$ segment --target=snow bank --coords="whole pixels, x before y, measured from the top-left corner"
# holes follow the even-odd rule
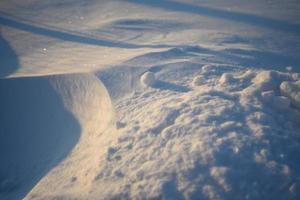
[[[39,182],[24,199],[45,199],[70,198],[85,198],[89,192],[90,187],[97,172],[102,159],[103,149],[114,137],[112,134],[114,130],[115,123],[114,118],[114,111],[109,94],[100,80],[94,74],[75,74],[73,75],[67,75],[55,76],[51,78],[51,82],[62,98],[65,106],[75,116],[79,123],[81,128],[81,134],[79,140],[76,145],[69,154],[59,165],[55,167],[44,177]]]
[[[0,195],[1,199],[20,199],[45,175],[67,155],[78,141],[81,130],[80,124],[70,111],[64,107],[63,98],[56,92],[51,83],[51,77],[37,77],[31,78],[8,79],[0,80],[0,94],[1,98],[0,109],[0,119],[1,123],[0,140],[0,181]],[[67,88],[67,85],[62,85],[61,88]]]
[[[113,119],[113,111],[108,93],[103,85],[94,75],[82,74],[71,74],[67,75],[58,75],[54,76],[7,79],[0,80],[0,94],[1,98],[0,111],[0,119],[1,123],[0,132],[0,195],[1,199],[21,199],[25,195],[50,171],[71,153],[74,147],[79,145],[80,141],[101,133],[109,127]],[[53,186],[58,185],[56,182]]]

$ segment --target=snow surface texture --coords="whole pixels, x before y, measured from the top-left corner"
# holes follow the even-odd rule
[[[300,84],[299,52],[300,48],[300,4],[295,0],[280,1],[258,0],[243,2],[236,0],[221,1],[217,0],[150,0],[99,1],[93,0],[1,0],[0,5],[0,155],[0,200],[26,199],[171,199],[238,200],[242,199],[257,200],[263,199],[300,200],[300,108],[299,104]]]

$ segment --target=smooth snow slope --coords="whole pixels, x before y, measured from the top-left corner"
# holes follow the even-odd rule
[[[0,5],[0,44],[1,110],[1,157],[8,161],[0,169],[0,197],[8,200],[23,197],[30,199],[229,199],[300,199],[300,142],[299,79],[300,23],[299,4],[298,0],[254,0],[250,2],[211,0],[112,0],[1,0]],[[23,161],[21,148],[32,163],[20,165]],[[24,126],[24,133],[19,141],[15,140],[23,131]],[[35,145],[40,148],[40,154],[35,152]],[[88,72],[88,74],[72,74],[76,72]],[[30,148],[30,138],[35,138]],[[44,138],[49,138],[49,143],[45,142]],[[32,137],[32,133],[41,137]],[[24,106],[21,99],[26,99]],[[49,134],[54,129],[55,135]]]

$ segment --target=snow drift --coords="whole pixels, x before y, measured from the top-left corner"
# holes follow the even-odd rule
[[[67,156],[72,153],[73,148],[79,145],[82,140],[93,135],[100,134],[108,127],[111,122],[113,114],[109,96],[102,84],[95,76],[87,74],[70,74],[53,76],[4,79],[0,80],[0,95],[1,99],[0,110],[0,119],[1,123],[0,132],[0,156],[1,160],[0,171],[0,195],[1,199],[19,199],[29,192],[34,185],[54,167],[63,160]],[[91,121],[98,131],[90,128]]]

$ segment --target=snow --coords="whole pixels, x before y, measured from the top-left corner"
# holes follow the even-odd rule
[[[94,127],[96,135],[101,134],[110,126],[114,117],[114,111],[112,108],[109,96],[102,84],[94,75],[82,74],[70,74],[68,75],[60,75],[40,77],[32,77],[13,79],[6,79],[0,80],[1,102],[0,106],[1,116],[1,139],[0,143],[1,167],[0,180],[1,191],[0,195],[1,199],[19,199],[28,193],[31,188],[39,182],[42,177],[49,173],[49,171],[68,156],[73,149],[79,148],[80,143],[84,143],[87,137],[94,137],[90,129]]]
[[[198,86],[202,85],[205,81],[205,80],[203,76],[197,76],[193,79],[192,86],[193,86],[197,87]]]
[[[300,108],[300,81],[288,82],[286,81],[281,83],[280,88],[281,93],[286,96],[289,97],[293,104],[295,106],[299,108]]]
[[[226,200],[231,199],[300,199],[300,73],[299,62],[300,38],[299,3],[293,0],[283,1],[267,1],[255,0],[250,2],[209,0],[198,1],[186,0],[141,1],[49,0],[40,1],[2,0],[0,7],[0,199],[8,200],[17,199],[184,199]]]
[[[155,88],[144,91],[138,91],[117,103],[116,109],[120,111],[119,118],[126,125],[118,130],[119,139],[112,144],[114,151],[110,153],[97,178],[95,185],[105,189],[98,191],[95,187],[95,196],[100,195],[110,199],[126,197],[142,199],[157,198],[161,195],[165,198],[171,197],[168,191],[176,191],[178,197],[189,199],[201,196],[208,199],[218,199],[229,198],[234,196],[238,198],[246,197],[250,198],[269,197],[268,188],[273,188],[273,191],[281,191],[281,187],[289,189],[292,173],[297,173],[298,163],[288,160],[299,147],[298,142],[292,137],[300,135],[297,129],[300,119],[298,110],[291,107],[285,101],[289,102],[286,97],[278,96],[275,90],[264,92],[264,88],[259,87],[258,92],[253,93],[245,99],[243,88],[256,87],[256,81],[247,81],[249,70],[243,70],[232,73],[232,77],[239,77],[240,82],[247,82],[243,86],[237,87],[235,82],[229,82],[225,85],[213,80],[217,80],[222,77],[222,66],[215,66],[212,72],[210,72],[211,78],[206,77],[206,83],[188,92],[180,92]],[[167,77],[173,81],[177,72],[164,70],[158,78]],[[200,67],[185,77],[186,83],[193,82],[194,74],[202,73]],[[289,74],[265,71],[264,74],[272,74],[271,78],[282,76],[286,78]],[[289,198],[289,193],[275,192],[279,198]],[[279,145],[283,141],[290,143],[290,147]],[[253,71],[255,80],[262,73]],[[294,118],[294,114],[299,115],[292,124],[287,124]],[[263,98],[256,94],[262,93]],[[271,181],[276,176],[276,182]],[[166,184],[170,188],[166,191]],[[280,86],[280,80],[276,86]]]
[[[26,195],[32,187],[56,165],[63,160],[77,143],[80,136],[81,129],[80,125],[74,116],[63,105],[62,99],[53,88],[51,82],[51,77],[33,77],[29,78],[7,79],[0,80],[0,94],[1,98],[0,111],[1,130],[0,133],[0,155],[1,159],[0,174],[0,199],[19,199]],[[62,88],[69,87],[65,85],[61,85]],[[67,100],[67,96],[63,99]]]
[[[221,83],[219,84],[227,85],[225,84],[230,84],[231,81],[234,81],[233,78],[232,74],[226,73],[222,74],[222,75],[219,81]]]
[[[146,73],[142,74],[141,79],[140,79],[142,84],[147,87],[150,87],[155,85],[156,81],[155,74],[152,72],[144,72]]]

